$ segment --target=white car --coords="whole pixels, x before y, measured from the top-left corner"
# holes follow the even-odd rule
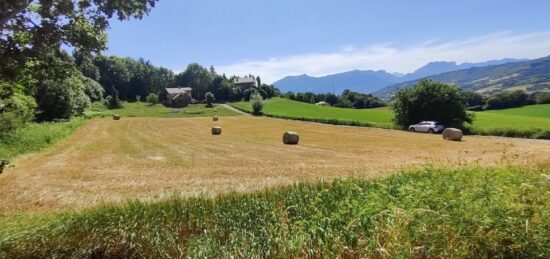
[[[443,125],[436,121],[422,121],[417,124],[411,125],[410,125],[408,129],[412,132],[416,132],[435,133],[441,133],[445,128]]]

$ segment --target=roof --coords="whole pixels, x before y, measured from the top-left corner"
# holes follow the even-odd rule
[[[241,84],[256,83],[256,81],[254,77],[237,77],[234,79],[234,83],[237,84]]]
[[[176,88],[166,88],[167,93],[170,94],[181,94],[188,93],[192,91],[192,88],[188,87],[178,87]]]

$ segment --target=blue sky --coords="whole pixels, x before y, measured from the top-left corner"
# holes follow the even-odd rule
[[[550,1],[473,0],[449,1],[444,0],[392,1],[375,0],[369,1],[279,0],[275,1],[259,0],[202,0],[198,1],[160,0],[149,16],[142,19],[122,22],[112,21],[109,33],[109,49],[106,54],[149,59],[156,65],[167,67],[177,72],[184,70],[188,63],[196,62],[206,66],[214,65],[218,71],[230,74],[258,74],[268,83],[289,75],[307,74],[318,76],[356,69],[386,70],[392,72],[410,72],[430,61],[441,60],[463,62],[473,62],[504,58],[533,58],[550,55]]]

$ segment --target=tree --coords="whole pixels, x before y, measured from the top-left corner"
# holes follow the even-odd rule
[[[482,94],[472,91],[465,91],[461,93],[463,94],[463,95],[466,100],[467,106],[470,107],[480,106],[484,104],[485,100]]]
[[[416,85],[411,88],[407,88],[399,90],[394,98],[392,108],[395,114],[394,123],[405,130],[410,125],[425,120],[433,120],[441,122],[444,126],[463,128],[465,122],[472,123],[472,117],[466,113],[465,107],[466,102],[458,87],[425,79],[421,79]]]
[[[114,90],[112,90],[113,94],[111,97],[111,95],[106,97],[105,99],[105,103],[108,109],[118,109],[123,108],[123,106],[118,96],[118,91]]]
[[[187,66],[186,70],[176,76],[175,81],[178,86],[186,87],[190,87],[193,89],[192,94],[195,99],[199,100],[203,98],[208,90],[209,87],[213,81],[213,77],[209,70],[196,63],[194,63]]]
[[[337,103],[338,102],[338,98],[335,94],[329,93],[328,92],[325,96],[325,100],[323,100],[331,105],[333,105]]]
[[[262,114],[263,104],[263,99],[260,93],[256,92],[255,92],[251,95],[250,100],[254,116],[255,115],[260,115]]]
[[[115,17],[121,20],[127,20],[131,18],[136,18],[140,19],[154,7],[156,0],[101,1],[95,0],[70,1],[66,0],[12,0],[0,2],[0,30],[1,34],[0,41],[0,73],[11,80],[18,76],[26,62],[31,59],[41,59],[43,54],[59,49],[61,45],[67,45],[81,50],[98,52],[106,49],[106,43],[107,39],[105,31],[109,26],[109,19]]]
[[[205,99],[207,103],[206,107],[210,108],[214,106],[212,104],[214,100],[215,99],[214,94],[210,93],[212,92],[207,92],[205,95]]]
[[[78,74],[63,80],[45,80],[39,87],[35,97],[38,105],[38,110],[37,119],[40,121],[47,121],[63,119],[68,119],[75,115],[79,115],[83,113],[86,108],[90,105],[90,98],[85,93],[85,86]]]
[[[150,93],[146,98],[146,102],[152,104],[150,105],[155,105],[159,103],[159,99],[158,95],[154,93]]]

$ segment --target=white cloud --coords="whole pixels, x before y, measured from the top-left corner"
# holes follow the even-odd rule
[[[261,76],[264,82],[271,83],[286,76],[306,74],[314,76],[320,76],[357,69],[362,70],[378,70],[382,69],[391,72],[397,72],[406,73],[411,72],[431,61],[481,62],[494,59],[509,58],[535,58],[550,55],[550,31],[523,34],[513,34],[509,32],[500,32],[482,36],[446,42],[431,39],[421,44],[398,48],[389,43],[377,44],[361,48],[351,45],[347,45],[331,53],[313,53],[284,57],[274,57],[266,60],[248,61],[217,67],[218,71],[228,74],[245,75],[250,73]]]

